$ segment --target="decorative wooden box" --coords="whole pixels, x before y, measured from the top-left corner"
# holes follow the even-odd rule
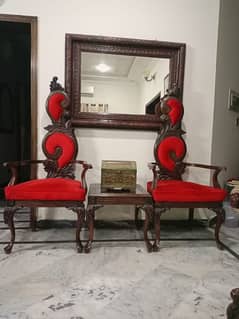
[[[124,191],[135,192],[136,188],[136,173],[137,175],[136,162],[134,161],[125,161],[107,160],[103,160],[101,170],[101,192],[114,191]]]

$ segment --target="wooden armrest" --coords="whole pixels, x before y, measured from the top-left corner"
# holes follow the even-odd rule
[[[208,169],[221,170],[219,171],[223,170],[226,170],[226,167],[217,166],[213,165],[208,165],[195,163],[191,163],[183,162],[183,164],[187,166],[196,167]]]
[[[49,160],[31,160],[17,161],[5,162],[4,161],[3,166],[8,167],[11,171],[12,176],[8,184],[9,186],[14,185],[16,184],[18,176],[18,168],[21,166],[25,166],[35,164],[43,164],[48,162],[52,160],[47,159]],[[86,173],[86,172],[88,169],[92,169],[92,165],[87,163],[87,162],[80,160],[75,160],[70,162],[73,164],[80,164],[84,167],[83,168],[81,175],[81,179],[82,185],[87,191],[87,185],[85,177]]]
[[[36,164],[43,163],[47,161],[45,160],[25,160],[23,161],[13,161],[5,162],[4,161],[3,166],[11,168],[12,167],[27,166],[27,165]]]
[[[217,166],[213,165],[209,165],[194,163],[190,163],[184,162],[182,163],[186,166],[196,167],[201,168],[210,169],[214,170],[213,177],[212,176],[213,182],[213,186],[217,188],[221,188],[219,183],[218,180],[218,176],[221,171],[224,170],[226,171],[226,167]]]
[[[80,160],[75,160],[71,161],[71,163],[76,164],[80,164],[84,167],[83,168],[81,175],[81,180],[83,188],[86,190],[87,193],[88,187],[86,181],[86,173],[88,169],[92,169],[93,167],[92,165],[84,161]]]
[[[82,160],[73,160],[75,161],[71,161],[71,163],[80,164],[84,167],[83,168],[91,169],[94,167],[92,165]]]
[[[155,162],[152,162],[148,163],[148,168],[152,170],[157,169],[155,168],[159,165]]]
[[[18,168],[22,166],[29,166],[33,164],[41,164],[46,162],[46,160],[26,160],[22,161],[11,161],[2,163],[3,166],[8,168],[11,170],[11,174],[12,176],[8,184],[9,186],[14,185],[16,184],[18,176]]]

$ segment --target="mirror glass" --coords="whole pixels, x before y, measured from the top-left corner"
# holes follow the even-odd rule
[[[81,59],[81,97],[80,112],[135,114],[154,114],[155,110],[151,103],[154,99],[162,97],[166,92],[168,83],[169,67],[169,59],[164,59],[148,57],[132,56],[110,54],[106,54],[90,52],[82,52]]]
[[[71,122],[74,127],[81,127],[148,130],[158,130],[161,123],[159,112],[160,99],[169,92],[182,100],[183,92],[185,53],[186,45],[182,43],[164,42],[147,40],[74,34],[66,34],[65,61],[65,87],[70,99],[71,115]]]

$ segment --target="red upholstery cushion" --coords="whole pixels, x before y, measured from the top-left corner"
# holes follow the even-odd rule
[[[147,187],[148,192],[150,192],[155,202],[212,202],[223,201],[227,195],[225,190],[199,184],[177,180],[163,180],[158,182],[157,187],[152,191],[152,182],[148,182]]]
[[[158,158],[162,166],[163,166],[170,171],[174,170],[176,164],[174,160],[172,159],[171,155],[173,152],[176,156],[177,160],[178,160],[182,159],[185,155],[186,149],[185,143],[181,138],[174,136],[169,136],[164,139],[159,145],[157,151]]]
[[[81,182],[69,179],[59,178],[48,178],[46,179],[32,180],[12,186],[5,187],[5,196],[7,200],[71,200],[84,201],[86,192],[82,187]]]
[[[59,121],[60,118],[63,112],[63,109],[61,105],[61,102],[65,100],[66,96],[62,93],[56,92],[58,93],[54,93],[51,95],[50,96],[48,100],[48,111],[50,116],[53,121]]]
[[[174,125],[181,120],[183,113],[183,107],[181,102],[176,98],[174,98],[170,97],[167,101],[166,99],[166,104],[170,109],[169,113],[168,114],[171,121],[172,125]]]
[[[62,152],[57,161],[58,165],[59,168],[63,168],[65,166],[72,160],[73,160],[76,152],[76,149],[75,142],[70,136],[60,132],[55,132],[54,134],[48,135],[45,141],[45,147],[48,154],[53,155],[55,154],[58,148],[60,148]]]

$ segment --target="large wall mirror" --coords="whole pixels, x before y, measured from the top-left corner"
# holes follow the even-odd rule
[[[75,127],[88,127],[109,128],[155,130],[159,129],[160,117],[157,111],[157,106],[161,98],[171,89],[182,99],[183,89],[185,54],[185,44],[165,42],[83,35],[66,34],[65,69],[65,87],[70,97],[71,105],[72,122]]]

